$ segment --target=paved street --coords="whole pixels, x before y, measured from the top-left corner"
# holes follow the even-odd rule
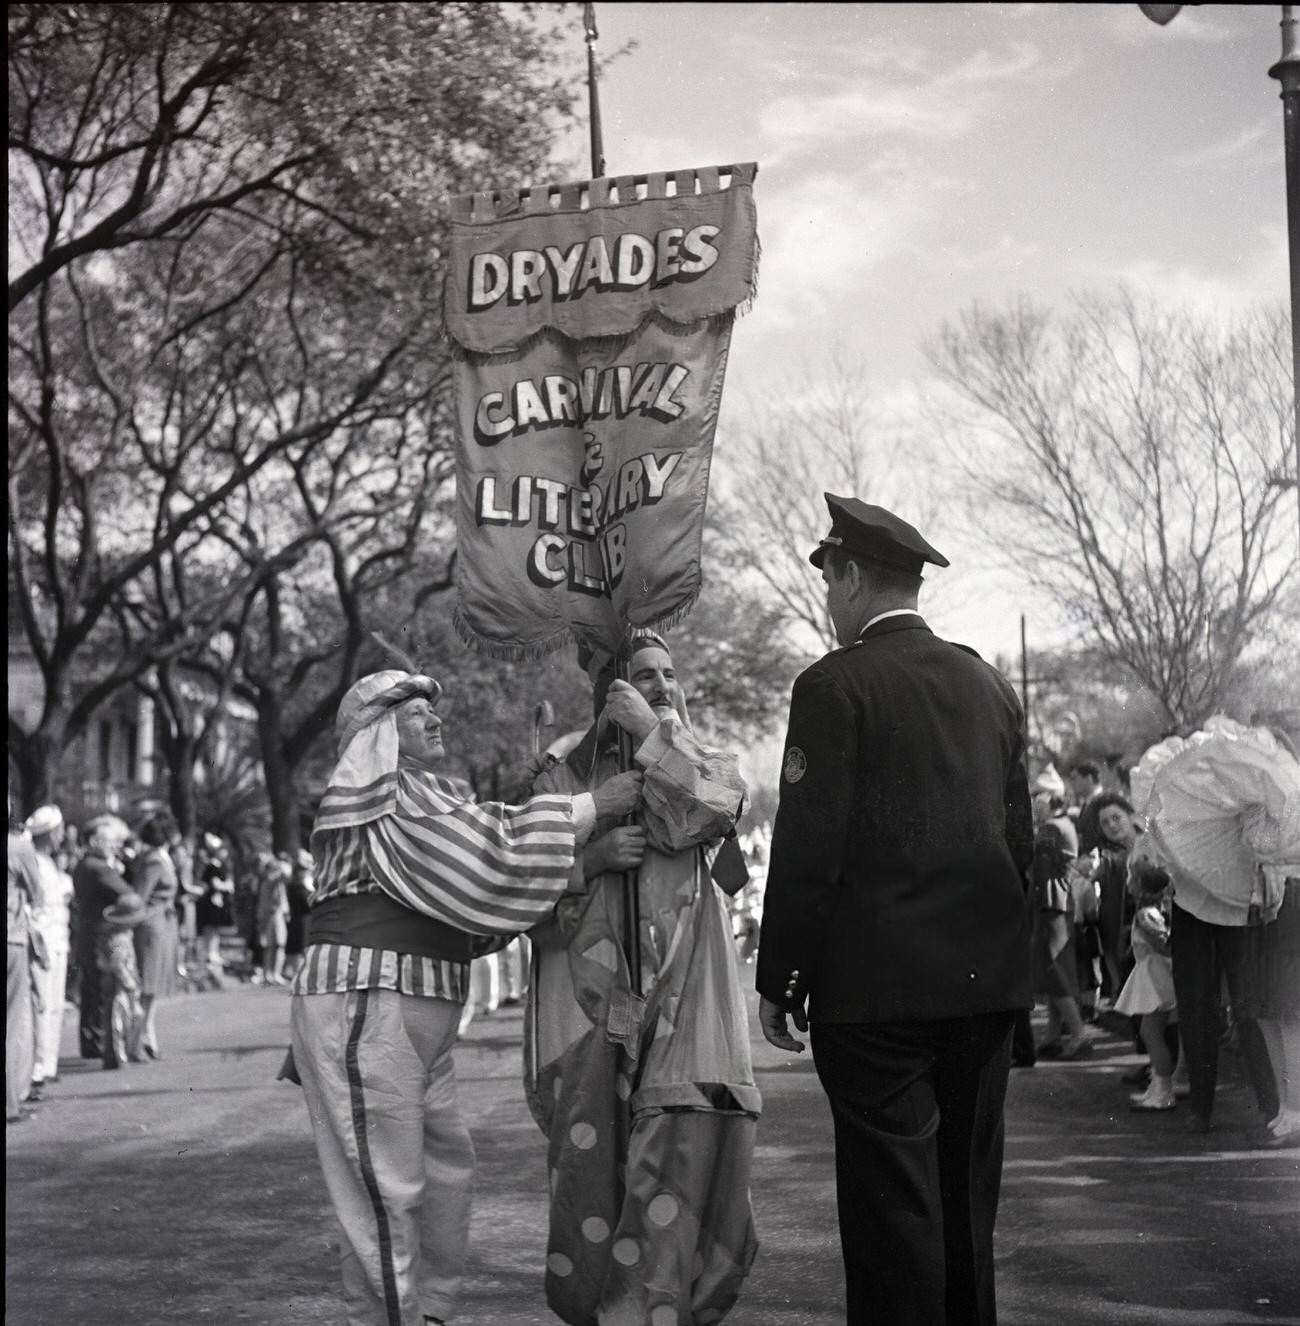
[[[72,1059],[34,1118],[7,1131],[7,1323],[11,1326],[157,1326],[212,1322],[261,1326],[341,1326],[332,1232],[299,1091],[273,1080],[286,1044],[288,1000],[284,992],[241,986],[223,993],[180,996],[160,1008],[163,1061],[110,1074]],[[1212,1135],[1190,1136],[1183,1110],[1154,1118],[1130,1114],[1120,1073],[1138,1061],[1117,1034],[1101,1033],[1094,1060],[1017,1071],[1011,1084],[1004,1194],[997,1240],[1003,1325],[1231,1326],[1251,1322],[1300,1322],[1300,1152],[1250,1149],[1251,1104],[1229,1055]],[[753,1186],[761,1250],[745,1293],[728,1322],[737,1326],[829,1326],[842,1320],[829,1116],[807,1058],[792,1062],[763,1044],[754,1025],[755,1055],[766,1105]],[[480,1183],[462,1322],[467,1326],[543,1326],[554,1321],[540,1298],[545,1224],[543,1145],[518,1088],[522,1018],[513,1008],[475,1021],[457,1054],[462,1093],[480,1155]],[[64,1053],[76,1048],[68,1021]]]

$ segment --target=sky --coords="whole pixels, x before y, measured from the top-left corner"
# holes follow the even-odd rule
[[[1113,291],[1121,282],[1185,302],[1226,310],[1286,297],[1287,282],[1282,103],[1268,69],[1279,57],[1281,5],[1189,5],[1164,28],[1146,18],[1136,4],[894,4],[596,3],[602,57],[636,43],[605,70],[599,90],[608,175],[754,160],[759,165],[755,194],[763,253],[757,302],[734,331],[714,465],[725,474],[728,403],[756,401],[836,354],[864,371],[880,400],[905,402],[925,379],[922,344],[976,299],[997,306],[1022,295],[1056,305],[1076,291]],[[944,599],[931,624],[989,656],[1018,654],[1022,612],[1033,645],[1061,643],[1066,625],[1004,572],[976,575],[974,592]],[[979,563],[983,552],[950,512],[922,531],[956,562]],[[585,127],[562,147],[580,177],[590,171]]]

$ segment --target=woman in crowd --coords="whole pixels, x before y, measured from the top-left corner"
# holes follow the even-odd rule
[[[1279,1147],[1300,1145],[1300,878],[1285,879],[1283,900],[1275,921],[1248,929],[1247,976],[1237,1012],[1242,1018],[1256,1020],[1266,1045],[1278,1095],[1278,1113],[1266,1122],[1269,1134],[1266,1145]]]
[[[1128,885],[1129,860],[1141,832],[1131,803],[1119,794],[1107,793],[1094,801],[1101,843],[1099,860],[1093,875],[1098,897],[1098,926],[1103,967],[1103,996],[1112,1001],[1118,996],[1133,965],[1130,941],[1134,904]]]
[[[59,1052],[66,998],[73,889],[71,877],[59,864],[58,857],[64,834],[64,818],[56,805],[46,805],[38,808],[27,820],[41,880],[41,895],[31,916],[44,941],[49,966],[34,968],[33,977],[41,1005],[35,1014],[35,1055],[31,1099],[39,1098],[42,1085],[57,1080],[59,1072]]]
[[[271,853],[262,853],[259,858],[259,873],[256,900],[255,926],[262,954],[262,966],[263,978],[267,984],[280,985],[286,984],[283,972],[283,964],[290,907],[287,886],[291,867],[288,862]]]
[[[143,908],[143,917],[134,928],[134,936],[142,1017],[139,1040],[140,1052],[152,1059],[160,1058],[156,1025],[157,998],[174,992],[179,939],[176,912],[178,876],[168,847],[178,833],[176,822],[168,810],[160,810],[151,814],[139,828],[141,849],[136,858],[133,883]]]
[[[198,930],[201,960],[205,966],[209,981],[216,987],[220,987],[223,962],[220,950],[221,930],[234,924],[233,897],[235,888],[231,874],[229,853],[223,840],[217,834],[205,833],[202,838],[199,856],[198,881],[201,889],[196,906],[196,923]]]
[[[1291,867],[1262,867],[1259,887],[1264,923],[1247,927],[1245,961],[1236,1014],[1247,1021],[1255,1021],[1266,1047],[1278,1096],[1278,1112],[1266,1121],[1268,1147],[1286,1147],[1300,1144],[1300,879]],[[1300,861],[1300,840],[1296,839],[1300,816],[1294,807],[1300,800],[1300,762],[1291,736],[1276,727],[1266,729],[1277,744],[1276,767],[1291,792],[1290,838],[1281,854]],[[1273,920],[1266,917],[1276,902],[1278,908]]]
[[[1033,868],[1035,966],[1037,991],[1045,996],[1049,1008],[1045,1038],[1036,1050],[1039,1058],[1075,1060],[1092,1054],[1079,1007],[1074,922],[1076,907],[1070,869],[1077,850],[1074,826],[1066,814],[1064,781],[1051,765],[1034,782],[1035,852]]]

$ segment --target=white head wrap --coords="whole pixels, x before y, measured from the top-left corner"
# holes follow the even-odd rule
[[[398,760],[397,706],[416,695],[426,695],[436,705],[443,688],[432,678],[395,668],[368,675],[353,685],[341,702],[336,721],[340,755],[318,813],[313,832],[367,823],[391,811],[395,803]]]

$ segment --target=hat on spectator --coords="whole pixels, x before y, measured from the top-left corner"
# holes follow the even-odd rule
[[[117,897],[114,903],[104,909],[103,917],[106,922],[119,926],[133,926],[139,924],[147,914],[147,908],[139,895],[131,890]]]
[[[39,806],[26,820],[26,827],[33,838],[48,834],[64,825],[64,818],[58,806],[51,804]]]

